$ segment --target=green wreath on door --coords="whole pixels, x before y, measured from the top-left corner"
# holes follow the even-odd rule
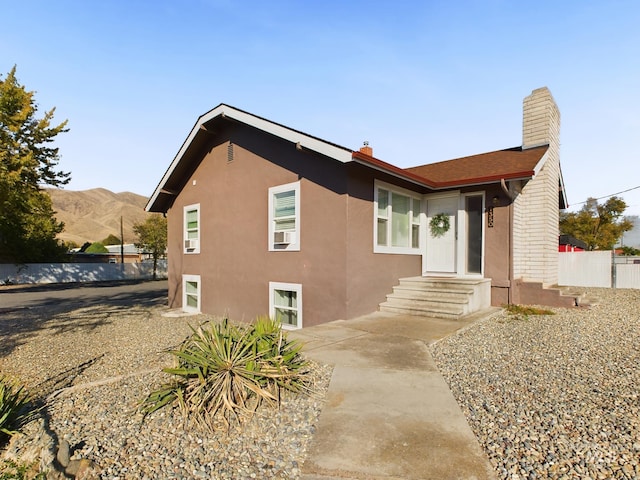
[[[431,235],[436,238],[442,236],[449,231],[450,227],[450,220],[448,215],[444,213],[438,213],[432,217],[429,224]]]

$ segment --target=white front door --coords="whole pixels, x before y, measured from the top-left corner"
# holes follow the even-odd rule
[[[459,196],[457,195],[437,198],[427,198],[427,206],[426,253],[424,269],[426,275],[448,274],[448,275],[457,273],[456,263],[457,239],[457,214],[458,210]],[[448,220],[448,230],[444,231],[446,228],[446,222],[442,222],[437,226],[435,235],[430,226],[434,217],[444,215]]]

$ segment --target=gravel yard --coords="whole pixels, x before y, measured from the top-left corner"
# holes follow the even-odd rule
[[[296,478],[322,406],[332,368],[316,365],[313,374],[317,395],[312,397],[285,396],[280,411],[258,414],[242,429],[221,427],[216,434],[183,428],[182,416],[165,408],[149,416],[143,423],[136,406],[152,389],[167,379],[159,370],[171,364],[171,357],[162,351],[177,345],[190,334],[190,326],[206,320],[207,316],[163,317],[166,308],[155,306],[99,306],[67,311],[50,306],[45,309],[17,310],[0,314],[0,372],[18,377],[42,398],[50,398],[41,420],[29,423],[23,435],[14,437],[9,453],[26,458],[35,457],[42,445],[50,447],[64,438],[75,450],[75,458],[91,459],[102,479],[227,478]]]
[[[135,405],[155,386],[165,380],[159,369],[172,361],[163,350],[175,346],[190,333],[189,324],[194,325],[207,317],[164,317],[165,308],[154,305],[131,306],[107,305],[67,310],[54,304],[45,308],[5,311],[0,316],[0,372],[18,377],[41,396],[50,398],[41,420],[28,424],[25,435],[16,437],[8,454],[27,455],[48,442],[67,439],[75,451],[75,458],[91,459],[101,479],[297,478],[323,404],[332,368],[316,364],[314,372],[318,396],[284,399],[281,411],[257,416],[243,429],[220,430],[214,434],[183,429],[181,418],[169,410],[156,412],[143,423]],[[600,301],[590,308],[557,309],[554,316],[513,317],[501,312],[431,346],[432,354],[500,479],[640,479],[640,290],[586,289],[589,296]]]
[[[432,346],[432,355],[501,479],[640,479],[640,290],[587,289],[588,296],[600,299],[599,303],[587,309],[557,309],[554,316],[509,317],[502,313]]]

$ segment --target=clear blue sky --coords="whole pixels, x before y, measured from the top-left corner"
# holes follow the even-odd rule
[[[338,1],[124,0],[102,1],[1,1],[2,23],[0,30],[0,68],[3,78],[15,63],[19,81],[36,94],[42,112],[56,105],[56,120],[69,119],[70,132],[59,137],[62,159],[59,167],[72,173],[71,191],[102,187],[115,191],[132,191],[149,197],[199,115],[223,102],[356,150],[367,139],[378,158],[406,167],[521,145],[522,99],[536,88],[548,85],[561,109],[561,161],[570,204],[575,208],[589,196],[599,197],[640,186],[638,143],[640,129],[640,1],[618,1]],[[640,188],[622,195],[629,205],[627,214],[640,214]]]

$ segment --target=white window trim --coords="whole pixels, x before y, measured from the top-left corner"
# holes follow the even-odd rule
[[[373,224],[373,249],[374,253],[421,255],[424,241],[424,233],[423,226],[425,223],[425,203],[422,195],[416,193],[391,184],[386,183],[378,180],[374,180]],[[420,220],[419,235],[420,235],[418,248],[408,247],[382,246],[378,245],[378,192],[380,188],[412,198],[420,202],[421,210],[419,216]],[[391,239],[391,218],[389,215],[388,220],[388,238]],[[413,214],[411,214],[410,222],[409,241],[411,244],[411,227]]]
[[[300,251],[301,247],[301,236],[300,193],[300,181],[290,183],[269,188],[268,195],[268,251]],[[296,229],[294,233],[294,241],[283,247],[276,247],[274,240],[275,229],[274,208],[274,196],[279,193],[286,192],[291,190],[295,191],[295,211]]]
[[[202,299],[201,292],[202,292],[201,279],[200,275],[196,275],[182,274],[182,310],[186,312],[201,313],[201,303]],[[187,300],[186,283],[188,282],[197,282],[197,296],[198,304],[197,308],[187,306]]]
[[[297,316],[298,324],[295,326],[286,324],[282,324],[282,328],[286,330],[296,330],[302,328],[303,324],[303,314],[302,291],[302,285],[293,283],[269,282],[269,314],[271,318],[275,319],[274,291],[279,290],[292,291],[296,293],[297,311]]]
[[[201,239],[202,225],[201,226],[200,203],[185,206],[183,210],[183,254],[199,254],[200,252]],[[188,239],[187,230],[187,212],[193,210],[197,210],[197,215],[198,231],[197,246],[194,248],[186,249],[186,240]]]

